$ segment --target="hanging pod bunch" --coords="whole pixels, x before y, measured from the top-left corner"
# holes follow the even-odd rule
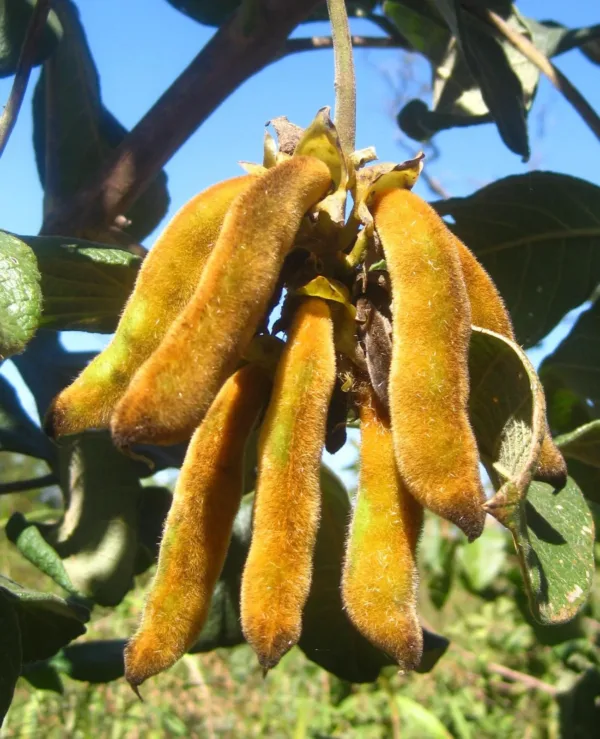
[[[125,451],[134,443],[170,444],[191,439],[164,529],[157,570],[138,630],[126,649],[126,675],[133,687],[172,665],[190,648],[201,631],[225,558],[235,516],[244,493],[246,440],[255,427],[259,441],[251,543],[241,580],[241,629],[265,670],[273,667],[301,636],[304,609],[313,580],[313,557],[321,510],[319,474],[324,443],[349,421],[361,422],[359,490],[348,533],[341,588],[346,615],[360,633],[406,671],[418,667],[424,643],[417,611],[417,548],[425,509],[453,522],[473,541],[484,529],[487,502],[481,480],[478,442],[470,418],[469,350],[473,325],[515,340],[510,317],[489,275],[428,204],[411,192],[422,168],[422,155],[399,165],[376,163],[373,149],[345,152],[325,108],[305,131],[281,118],[273,122],[280,143],[266,133],[262,165],[245,164],[248,174],[207,189],[178,212],[146,259],[111,343],[54,402],[45,426],[56,437],[91,428],[110,427],[114,442]],[[565,474],[564,461],[547,434],[529,461],[539,476],[559,483]],[[354,203],[346,217],[348,194]]]

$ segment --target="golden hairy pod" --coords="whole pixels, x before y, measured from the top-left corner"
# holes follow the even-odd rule
[[[310,298],[301,304],[295,316],[289,338],[276,374],[273,391],[259,441],[259,464],[252,541],[242,580],[241,617],[244,634],[265,669],[275,666],[286,652],[298,641],[301,630],[302,612],[311,584],[313,554],[320,513],[320,461],[325,438],[328,408],[335,381],[336,367],[331,313],[326,301]]]
[[[468,368],[468,353],[471,330],[471,313],[460,261],[454,239],[441,219],[429,205],[407,189],[384,191],[372,204],[375,226],[383,246],[392,286],[393,345],[389,387],[390,409],[396,458],[401,476],[411,492],[421,504],[460,527],[472,541],[481,534],[485,520],[485,497],[480,478],[478,450],[468,414],[469,381]]]
[[[454,237],[462,267],[463,273],[471,307],[472,324],[497,333],[511,340],[516,341],[510,316],[496,287],[489,275],[470,250],[458,239]],[[567,469],[565,461],[561,453],[554,443],[548,425],[545,432],[536,473],[536,478],[560,487],[566,482]]]
[[[173,323],[160,346],[140,368],[115,412],[111,424],[114,440],[121,445],[137,442],[167,444],[186,439],[203,417],[224,380],[232,372],[253,335],[266,309],[285,258],[291,249],[303,216],[330,188],[331,179],[328,167],[316,158],[299,156],[277,165],[256,180],[233,202],[195,293],[187,306]]]
[[[143,262],[133,291],[128,300],[113,339],[103,352],[96,357],[70,386],[61,392],[54,401],[46,417],[46,431],[54,437],[77,433],[89,428],[108,428],[113,409],[124,393],[134,373],[158,346],[170,325],[192,296],[211,250],[216,242],[226,213],[235,197],[245,190],[257,177],[242,176],[218,184],[200,193],[180,209],[167,226]]]
[[[358,491],[348,542],[342,581],[342,598],[349,617],[356,627],[369,641],[394,659],[402,670],[408,671],[416,668],[420,663],[423,645],[422,632],[417,613],[418,573],[416,559],[416,549],[423,522],[423,509],[408,491],[400,479],[395,461],[393,439],[389,423],[372,392],[363,392],[360,405],[361,436],[360,469]]]
[[[125,653],[125,677],[135,688],[148,678],[172,666],[192,645],[200,633],[208,614],[212,593],[225,561],[234,519],[238,510],[243,490],[244,449],[247,438],[268,395],[270,383],[263,371],[251,365],[247,365],[231,376],[222,388],[202,423],[193,436],[176,486],[172,505],[167,518],[159,555],[158,568],[144,611],[139,629],[127,646]]]

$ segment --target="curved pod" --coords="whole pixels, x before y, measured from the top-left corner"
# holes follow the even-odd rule
[[[242,580],[241,613],[243,631],[265,669],[275,666],[286,652],[298,641],[301,630],[302,612],[311,584],[313,555],[320,512],[320,465],[326,430],[326,420],[336,372],[332,319],[327,303],[317,298],[310,298],[301,304],[295,316],[289,338],[276,373],[273,391],[259,441],[259,464],[252,541]]]
[[[400,473],[409,490],[421,504],[460,527],[471,540],[477,538],[483,530],[485,513],[482,507],[485,497],[479,474],[478,450],[468,414],[469,381],[468,370],[468,353],[471,330],[471,311],[454,238],[434,210],[410,190],[397,189],[383,192],[372,205],[376,228],[384,250],[392,286],[393,343],[389,390],[391,418],[396,458]]]
[[[57,396],[47,414],[45,425],[47,432],[54,437],[77,433],[89,428],[108,428],[113,409],[124,393],[134,373],[158,346],[173,321],[192,296],[209,255],[217,240],[225,216],[233,200],[255,180],[257,176],[241,176],[215,185],[197,195],[179,210],[162,233],[146,257],[139,272],[134,289],[127,302],[112,341],[84,370],[74,382]]]
[[[148,678],[170,667],[190,648],[200,633],[208,614],[212,594],[225,560],[235,516],[238,510],[243,490],[244,450],[247,438],[267,398],[270,383],[263,371],[249,364],[231,376],[222,388],[202,423],[193,436],[174,492],[173,502],[167,518],[159,555],[158,568],[144,611],[139,629],[127,645],[125,653],[125,676],[135,688]]]
[[[206,412],[222,383],[234,369],[265,311],[286,255],[291,249],[303,216],[329,190],[331,179],[328,167],[315,157],[299,156],[286,161],[267,171],[237,198],[228,213],[218,240],[210,256],[195,294],[173,324],[159,347],[137,372],[116,411],[111,424],[114,439],[120,446],[135,442],[170,444],[186,439]]]

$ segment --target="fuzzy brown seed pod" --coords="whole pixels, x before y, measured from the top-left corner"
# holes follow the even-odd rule
[[[393,658],[403,671],[413,670],[419,665],[423,649],[422,632],[417,613],[418,570],[416,560],[416,550],[423,523],[423,509],[403,485],[397,470],[391,429],[382,407],[372,392],[362,392],[360,408],[361,429],[360,466],[358,492],[349,535],[342,582],[342,594],[344,605],[352,622],[370,642]]]
[[[471,311],[455,242],[442,220],[428,204],[409,190],[397,189],[383,192],[372,205],[376,228],[384,250],[392,286],[392,315],[393,341],[389,391],[391,418],[396,458],[400,473],[409,490],[421,504],[460,527],[471,541],[481,534],[485,520],[485,497],[480,478],[478,450],[468,414],[469,381],[468,368],[468,353],[471,330]]]
[[[134,373],[157,347],[174,319],[185,306],[193,294],[209,254],[217,240],[225,215],[233,200],[255,180],[258,176],[241,176],[218,184],[200,193],[180,209],[164,230],[142,264],[134,289],[127,302],[114,337],[108,346],[86,368],[73,383],[57,396],[47,414],[45,427],[50,436],[56,437],[77,433],[89,428],[108,428],[113,409],[124,393]]]
[[[298,641],[301,629],[302,612],[311,584],[313,554],[320,512],[320,461],[325,438],[328,408],[335,381],[336,367],[331,313],[326,301],[310,297],[300,305],[294,318],[289,338],[276,374],[273,391],[259,441],[259,466],[252,541],[242,580],[241,613],[242,627],[246,638],[255,651],[263,668],[268,669],[276,665],[284,654]]]
[[[125,653],[125,677],[134,688],[150,677],[170,667],[192,646],[206,620],[213,590],[224,563],[230,539],[234,519],[240,504],[243,486],[244,450],[246,440],[267,397],[270,383],[263,371],[251,365],[247,365],[231,376],[222,388],[202,423],[192,438],[175,490],[172,505],[167,518],[159,555],[158,568],[144,611],[139,629],[127,646]]]
[[[516,341],[510,316],[494,283],[486,271],[466,245],[454,236],[461,263],[470,303],[472,316],[472,324],[495,332],[511,340]],[[567,471],[565,460],[553,441],[550,430],[547,426],[543,442],[535,477],[561,488],[566,481]]]
[[[299,156],[283,162],[269,170],[234,201],[226,218],[217,243],[210,256],[194,296],[173,324],[159,347],[135,375],[111,422],[113,437],[120,446],[135,442],[170,444],[186,438],[203,417],[224,380],[234,369],[264,313],[286,255],[291,249],[303,216],[330,189],[331,179],[329,168],[316,157]]]

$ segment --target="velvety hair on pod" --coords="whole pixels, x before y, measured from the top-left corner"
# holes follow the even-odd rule
[[[161,344],[136,373],[111,422],[113,437],[118,445],[140,442],[171,444],[187,438],[206,412],[222,383],[235,367],[264,314],[285,258],[292,247],[303,216],[330,189],[331,179],[328,167],[316,157],[298,156],[278,164],[252,183],[234,202],[227,215],[218,240],[209,258],[195,294],[174,322]]]
[[[421,504],[460,527],[471,540],[481,535],[485,520],[485,497],[479,474],[479,455],[468,413],[469,382],[468,355],[471,327],[471,311],[455,240],[432,207],[409,190],[397,189],[383,192],[372,205],[376,229],[384,250],[392,287],[392,319],[393,341],[389,388],[390,410],[396,458],[402,479],[414,496]]]
[[[259,177],[247,175],[225,181],[209,188],[193,198],[178,211],[159,237],[142,264],[134,289],[127,302],[112,341],[83,371],[75,381],[55,398],[46,416],[45,429],[53,437],[77,433],[89,428],[107,428],[114,407],[124,393],[134,373],[157,347],[173,321],[193,295],[207,259],[217,239],[226,213],[234,199]]]
[[[263,371],[251,365],[246,365],[227,380],[191,441],[177,482],[160,549],[157,572],[146,603],[139,629],[127,645],[125,652],[125,677],[134,688],[148,678],[170,667],[193,645],[206,620],[213,591],[226,557],[234,519],[239,507],[243,489],[245,443],[259,413],[266,402],[271,384]]]
[[[259,439],[259,465],[251,546],[242,579],[241,618],[244,634],[265,669],[273,667],[298,640],[301,630],[302,612],[311,584],[313,555],[320,512],[320,466],[326,431],[326,420],[336,374],[332,318],[327,303],[319,298],[310,298],[301,303],[294,318],[290,334],[276,373],[273,391]]]
[[[407,490],[399,475],[395,459],[392,434],[388,420],[371,389],[362,392],[360,403],[361,435],[359,485],[348,541],[342,581],[342,598],[349,617],[360,632],[374,645],[392,657],[404,671],[413,670],[419,665],[423,650],[422,631],[417,612],[418,572],[416,558],[416,549],[423,523],[423,509]]]

